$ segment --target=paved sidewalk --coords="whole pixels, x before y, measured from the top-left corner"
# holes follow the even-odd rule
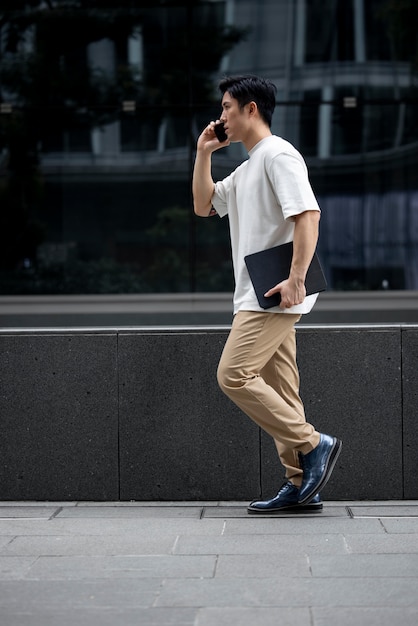
[[[398,502],[326,502],[322,514],[279,514],[262,517],[247,514],[246,503],[201,502],[195,503],[0,503],[0,625],[5,626],[340,626],[416,626],[418,622],[418,501]]]

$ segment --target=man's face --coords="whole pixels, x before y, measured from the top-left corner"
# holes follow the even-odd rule
[[[238,102],[235,98],[231,97],[229,93],[226,91],[222,99],[222,113],[220,119],[224,123],[226,132],[229,140],[232,142],[242,141],[243,136],[246,128],[245,123],[247,118],[246,111],[246,107],[240,109]]]

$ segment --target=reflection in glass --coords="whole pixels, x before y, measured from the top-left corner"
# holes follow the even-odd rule
[[[278,88],[278,103],[272,130],[294,143],[307,159],[312,182],[323,209],[320,249],[331,289],[418,289],[418,229],[414,220],[417,213],[418,93],[416,42],[417,5],[413,0],[397,3],[390,0],[237,0],[164,3],[63,1],[2,3],[0,15],[0,289],[2,294],[41,293],[123,293],[229,291],[233,288],[227,223],[215,217],[203,222],[192,215],[190,183],[196,137],[209,120],[218,118],[220,110],[216,83],[223,73],[259,73],[274,80]],[[241,145],[232,145],[214,156],[215,177],[224,177],[246,156]]]

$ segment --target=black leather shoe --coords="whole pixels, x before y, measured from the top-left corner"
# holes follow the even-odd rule
[[[325,485],[328,481],[330,477],[342,448],[342,443],[339,439],[324,434],[320,434],[320,441],[317,447],[307,454],[300,454],[300,464],[303,471],[303,479],[299,494],[299,504],[308,504]]]
[[[289,481],[284,484],[275,497],[269,500],[261,501],[255,501],[251,502],[247,509],[249,513],[268,513],[280,511],[303,512],[314,512],[321,511],[323,507],[319,494],[318,494],[306,505],[302,505],[298,503],[299,493],[299,489]]]

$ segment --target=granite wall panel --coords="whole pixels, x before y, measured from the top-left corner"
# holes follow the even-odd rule
[[[402,369],[403,381],[403,441],[404,463],[404,499],[418,499],[418,493],[418,387],[418,330],[405,328],[402,333],[402,339],[403,365]]]
[[[330,482],[323,490],[323,499],[379,499],[402,498],[402,410],[401,375],[401,331],[397,328],[371,328],[366,326],[351,328],[299,328],[297,333],[298,359],[301,381],[300,389],[305,408],[307,419],[320,431],[342,438],[343,448]],[[261,458],[263,494],[269,496],[280,486],[279,476],[283,477],[283,471],[277,460],[276,450],[267,437],[263,435]]]
[[[249,499],[259,488],[259,435],[257,427],[232,404],[219,390],[216,379],[217,366],[227,333],[190,332],[181,333],[121,334],[119,338],[121,498],[125,500],[210,500]]]
[[[172,329],[119,329],[52,331],[36,329],[22,332],[0,331],[0,418],[3,432],[0,441],[0,500],[245,500],[274,495],[284,476],[271,438],[263,433],[220,392],[216,380],[216,368],[229,329]],[[389,499],[418,498],[417,476],[418,472],[416,414],[417,401],[416,368],[418,357],[418,327],[398,326],[299,326],[297,334],[302,396],[308,418],[318,430],[339,436],[343,441],[343,450],[332,478],[322,493],[324,499]]]
[[[102,335],[64,334],[60,335],[25,334],[0,336],[0,410],[2,435],[0,439],[0,500],[115,500],[119,499],[117,433],[118,429],[116,335]]]

